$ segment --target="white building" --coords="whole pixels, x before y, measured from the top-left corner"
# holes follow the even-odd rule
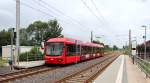
[[[8,46],[2,46],[2,57],[3,59],[7,59],[11,57],[11,45],[6,45]],[[34,46],[20,46],[20,53],[22,53],[30,51],[33,47]],[[13,53],[12,53],[15,57],[16,50],[14,45],[13,47]]]

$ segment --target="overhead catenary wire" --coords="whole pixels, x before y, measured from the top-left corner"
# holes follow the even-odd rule
[[[56,17],[49,13],[42,10],[34,7],[24,2],[20,2],[20,4],[33,10],[42,13],[43,14],[51,17],[56,18]],[[66,24],[71,24],[71,22],[67,22],[61,19],[57,18],[59,21],[66,22]],[[80,30],[84,30],[82,29],[83,27]],[[12,0],[15,1],[15,0]],[[84,31],[85,31],[85,30]]]
[[[48,6],[61,14],[65,15],[64,14],[64,13],[58,9],[49,4],[42,0],[37,0],[44,4]]]
[[[84,24],[81,23],[77,20],[66,14],[64,12],[62,12],[62,10],[59,9],[46,2],[44,0],[37,0],[38,1],[41,2],[44,6],[47,6],[48,8],[51,8],[51,10],[54,10],[65,17],[68,18],[71,20],[70,22],[74,23],[79,24],[82,28],[81,29],[85,29],[85,28],[82,27],[86,27],[86,30],[83,31],[87,31],[87,28],[89,28],[90,29],[90,27],[89,26],[86,26]],[[98,27],[101,27],[101,25],[98,25]],[[102,21],[99,19],[99,21]],[[90,30],[90,31],[92,31]],[[36,1],[36,0],[35,0]],[[94,12],[93,12],[94,13]],[[96,15],[96,14],[95,14]],[[98,16],[97,16],[98,17]],[[102,22],[101,22],[102,23]]]
[[[53,17],[53,18],[56,18],[56,16],[53,15],[51,13],[48,13],[47,11],[45,11],[34,6],[31,6],[30,4],[28,4],[22,1],[21,4],[38,12],[43,13],[44,15],[47,15],[47,16]],[[64,22],[64,20],[61,19],[57,19]],[[83,28],[83,25],[81,25],[82,26],[82,28],[80,29],[80,31],[83,31],[81,29]],[[69,25],[70,23],[68,23]],[[86,26],[84,26],[85,28]],[[15,0],[14,0],[15,1]],[[62,12],[63,13],[63,12]],[[80,24],[79,24],[80,25]],[[87,27],[88,27],[88,26]],[[86,30],[87,31],[87,30]]]
[[[84,0],[81,0],[81,1],[85,6],[91,13],[92,15],[96,17],[97,20],[101,23],[103,22],[101,20],[94,12],[87,4]]]
[[[37,8],[33,7],[30,5],[26,3],[22,2],[20,2],[20,4],[33,10],[41,13],[47,16],[49,16],[55,18],[56,18],[56,17],[52,15],[49,13]],[[68,24],[71,22],[67,22],[61,19],[57,18],[58,20],[64,22],[66,22]],[[12,0],[14,1],[16,0]]]
[[[49,4],[48,4],[45,2],[41,0],[38,0],[38,1],[41,1],[43,4],[37,2],[37,0],[32,0],[35,1],[35,3],[37,3],[37,4],[50,11],[53,11],[50,8],[51,8],[56,11],[59,12],[62,15],[63,14],[64,15],[65,14]],[[57,13],[54,14],[59,15]],[[49,8],[48,6],[50,6]],[[45,4],[43,5],[43,4]],[[47,7],[46,6],[47,5]],[[54,13],[54,12],[53,12]]]
[[[59,14],[58,14],[53,11],[51,11],[53,10],[48,7],[46,7],[46,5],[40,3],[39,0],[31,0],[35,3],[38,3],[36,4],[44,8],[45,9],[46,9],[50,12],[54,14],[52,15],[56,15],[59,16]]]
[[[56,8],[50,4],[49,4],[42,0],[37,0],[39,1],[44,4],[44,5],[48,7],[48,9],[51,8],[62,15],[63,15],[67,18],[69,18],[72,22],[77,24],[81,26],[83,28],[84,27],[88,27],[89,29],[89,27],[84,25],[84,24],[81,23],[77,20],[68,15],[64,13],[60,10]],[[86,28],[86,30],[87,30],[87,29]]]
[[[48,16],[55,18],[56,18],[55,16],[51,15],[51,14],[44,11],[40,9],[33,7],[30,5],[26,3],[22,2],[20,2],[22,5],[36,11]],[[62,20],[57,18],[59,20],[64,21]],[[16,0],[14,0],[14,1],[15,1]]]
[[[96,11],[97,11],[98,15],[101,19],[104,25],[110,27],[110,24],[105,18],[102,14],[100,10],[97,6],[95,2],[93,1],[95,0],[90,0],[93,5],[94,6]]]
[[[104,22],[105,21],[107,23],[108,23],[105,19],[98,7],[96,5],[94,1],[95,0],[91,0],[91,2],[100,16]]]
[[[55,17],[54,16],[50,14],[39,9],[33,7],[28,4],[24,3],[25,2],[20,2],[20,4],[24,5],[24,6],[36,11],[42,13],[51,17]],[[14,1],[16,0],[12,0]]]

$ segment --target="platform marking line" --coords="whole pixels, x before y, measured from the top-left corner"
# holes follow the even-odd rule
[[[123,72],[124,60],[124,55],[120,55],[122,56],[122,60],[118,73],[117,78],[115,83],[122,83],[123,76]]]

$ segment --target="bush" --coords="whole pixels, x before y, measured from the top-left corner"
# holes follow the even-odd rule
[[[29,61],[42,60],[43,58],[43,56],[42,51],[41,53],[38,47],[33,47],[29,52],[25,52],[20,54],[19,57],[19,61]]]
[[[129,55],[129,51],[130,53],[129,49],[123,49],[122,52],[123,50],[123,54],[128,55]]]
[[[0,56],[0,67],[4,66],[4,65],[6,62],[6,60],[3,60]]]

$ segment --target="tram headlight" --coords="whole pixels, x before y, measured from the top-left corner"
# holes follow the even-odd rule
[[[62,62],[64,60],[60,58],[57,59],[58,62]]]

